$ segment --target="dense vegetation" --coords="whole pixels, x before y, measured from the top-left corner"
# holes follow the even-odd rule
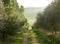
[[[59,34],[60,33],[60,5],[59,5],[60,4],[60,0],[55,0],[53,2],[51,2],[52,3],[47,6],[47,8],[46,7],[43,13],[39,13],[37,14],[37,21],[34,23],[33,27],[34,29],[38,30],[37,32],[41,32],[45,34],[45,38],[46,36],[50,36],[48,38],[52,40],[54,38],[54,40],[52,41],[57,42],[55,41],[57,39],[59,40],[60,39],[60,34]],[[47,44],[57,44],[57,43],[54,43],[51,41],[51,43],[47,43]],[[44,36],[43,37],[44,38]],[[50,33],[50,34],[49,33]],[[39,35],[39,34],[38,35]],[[42,35],[41,35],[42,36]],[[53,36],[53,37],[52,36]],[[38,38],[39,38],[39,37]],[[47,38],[46,38],[47,39]],[[52,38],[52,39],[51,38]],[[41,40],[41,39],[40,39]]]
[[[40,28],[51,32],[55,32],[56,34],[56,31],[60,31],[60,7],[59,9],[60,5],[59,6],[60,1],[58,0],[56,1],[55,1],[50,4],[49,5],[45,10],[43,13],[38,13],[37,18],[37,22],[33,25],[37,28]],[[38,26],[38,24],[39,24],[39,25]]]
[[[24,29],[27,24],[27,21],[24,16],[24,7],[22,5],[20,9],[16,0],[0,0],[0,9],[1,7],[0,12],[0,38],[2,41],[6,41],[8,38],[8,37],[12,36],[16,36],[18,32],[19,32],[23,29]]]

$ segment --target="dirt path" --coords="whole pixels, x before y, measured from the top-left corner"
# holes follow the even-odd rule
[[[35,37],[37,37],[35,33],[31,30],[28,32],[24,33],[24,38],[22,44],[31,44],[27,42],[30,40],[28,40],[28,36],[31,36],[31,40],[32,38],[31,43],[32,44],[39,44],[38,41],[39,40]]]

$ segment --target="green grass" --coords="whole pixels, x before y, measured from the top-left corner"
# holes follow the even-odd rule
[[[16,38],[14,42],[10,43],[13,44],[21,44],[23,39],[23,33],[25,32],[20,32],[18,37]]]
[[[27,30],[22,30],[20,33],[19,31],[17,36],[9,36],[9,39],[6,41],[5,42],[1,41],[0,40],[0,44],[22,44],[22,43],[24,36],[24,32],[25,34]]]
[[[41,32],[34,30],[32,30],[36,33],[37,37],[38,41],[39,39],[40,44],[58,44],[56,43],[60,44],[60,41],[57,39],[53,37],[55,36],[47,36],[45,35]]]
[[[11,43],[12,44],[22,44],[23,39],[24,37],[24,33],[28,32],[26,31],[28,30],[24,30],[20,32],[19,33],[18,31],[19,35],[16,39],[17,40]]]

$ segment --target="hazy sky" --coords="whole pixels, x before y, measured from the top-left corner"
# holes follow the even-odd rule
[[[19,5],[23,5],[25,7],[45,7],[50,3],[51,3],[52,0],[17,0],[17,1]]]

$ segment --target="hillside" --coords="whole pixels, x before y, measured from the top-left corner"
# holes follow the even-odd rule
[[[27,19],[29,24],[32,25],[33,25],[34,21],[35,23],[36,17],[38,12],[41,12],[45,9],[41,7],[40,8],[28,7],[30,8],[25,8],[24,10],[24,14]]]
[[[35,18],[38,12],[41,12],[45,9],[40,7],[40,8],[28,7],[30,8],[25,8],[25,9],[24,13],[26,18],[28,19],[33,18]]]

